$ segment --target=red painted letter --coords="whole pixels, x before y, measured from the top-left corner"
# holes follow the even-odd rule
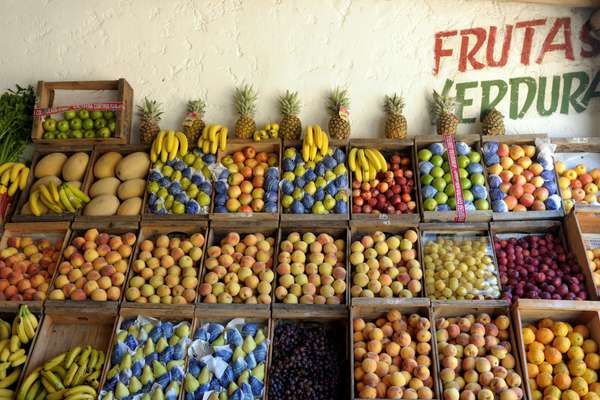
[[[506,31],[502,47],[501,56],[499,61],[494,61],[494,53],[496,38],[497,31],[497,27],[491,26],[489,31],[488,38],[488,42],[486,56],[487,63],[489,67],[504,67],[507,63],[512,36],[513,30],[513,25],[506,25]]]
[[[486,66],[475,59],[475,55],[479,52],[485,41],[486,35],[486,31],[482,28],[463,29],[460,33],[462,37],[461,42],[460,60],[458,69],[462,72],[466,71],[467,67],[467,62],[470,63],[474,70],[478,70],[483,68]],[[473,48],[469,50],[469,35],[475,35],[477,40]]]
[[[457,35],[457,31],[448,31],[446,32],[437,32],[435,35],[435,41],[434,56],[435,60],[434,75],[438,74],[440,68],[441,58],[444,57],[450,57],[453,53],[453,49],[445,49],[442,47],[443,43],[443,38],[449,37]]]
[[[525,33],[524,37],[522,50],[521,55],[521,63],[524,65],[529,65],[533,37],[535,30],[534,26],[540,26],[545,25],[547,19],[537,19],[539,20],[534,20],[519,22],[516,24],[516,28],[525,28]]]
[[[539,56],[536,61],[538,64],[542,63],[544,57],[547,52],[562,50],[564,50],[566,59],[570,60],[574,60],[571,36],[571,19],[567,17],[565,18],[558,18],[555,22],[544,42]],[[563,43],[553,43],[561,27],[563,29],[564,41]]]

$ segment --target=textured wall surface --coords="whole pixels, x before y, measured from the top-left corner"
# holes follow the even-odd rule
[[[233,87],[244,81],[254,83],[260,93],[257,118],[259,125],[278,118],[276,97],[286,89],[298,90],[303,100],[302,121],[326,125],[325,94],[335,85],[346,85],[352,94],[351,117],[354,138],[381,136],[383,94],[399,90],[406,96],[410,135],[429,133],[428,98],[433,88],[441,89],[446,78],[462,81],[476,81],[524,76],[552,76],[574,71],[598,71],[600,57],[584,59],[580,57],[579,29],[589,16],[588,10],[477,0],[150,0],[70,0],[3,0],[0,16],[0,88],[8,88],[16,83],[33,84],[38,80],[79,80],[127,78],[134,88],[137,102],[144,96],[154,97],[166,105],[163,127],[177,127],[182,117],[184,104],[188,98],[202,96],[208,100],[207,121],[233,124],[235,119],[231,102]],[[519,62],[520,46],[514,46],[506,68],[458,72],[456,58],[445,59],[440,74],[434,77],[434,34],[439,31],[510,24],[536,18],[548,18],[548,23],[534,39],[534,55],[539,48],[555,17],[572,17],[575,57],[573,61],[565,60],[561,52],[549,53],[541,65],[522,66]],[[532,112],[523,119],[506,122],[510,133],[549,132],[555,136],[600,134],[600,101],[597,97],[585,112],[541,117]],[[460,133],[478,132],[478,124],[461,125]],[[458,52],[460,37],[444,43]],[[477,106],[465,109],[466,116],[478,116]],[[520,29],[514,39],[522,42],[524,32]],[[506,102],[499,108],[506,113],[509,106]]]

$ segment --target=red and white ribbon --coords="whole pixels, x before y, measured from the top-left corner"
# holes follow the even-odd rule
[[[454,135],[443,135],[443,143],[447,151],[451,177],[454,187],[456,207],[456,211],[454,219],[455,222],[465,222],[467,216],[459,175],[459,170],[456,153],[456,144]]]
[[[82,109],[86,109],[94,111],[115,111],[123,109],[123,102],[102,102],[100,103],[90,103],[74,105],[61,106],[46,108],[40,108],[38,107],[34,108],[33,115],[35,117],[41,117],[54,114],[63,113],[67,111],[74,111]]]

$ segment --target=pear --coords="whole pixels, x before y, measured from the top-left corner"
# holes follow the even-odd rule
[[[236,383],[232,381],[229,385],[227,391],[227,392],[229,396],[233,395],[234,392],[238,389],[238,385],[236,385]]]
[[[107,378],[110,379],[119,374],[120,370],[120,369],[119,365],[114,365],[108,372],[107,374]]]
[[[241,385],[243,383],[247,383],[250,376],[250,371],[248,370],[244,370],[240,375],[238,378],[237,383],[239,385]]]
[[[200,385],[198,381],[194,376],[189,373],[187,373],[184,379],[184,383],[185,391],[188,393],[193,393],[197,390]]]
[[[142,371],[141,382],[144,386],[145,385],[154,381],[154,376],[151,369],[149,365],[145,365]]]
[[[174,380],[170,382],[166,388],[165,393],[166,391],[167,396],[171,397],[175,396],[176,397],[179,393],[180,389],[179,384],[177,381]]]
[[[161,337],[158,341],[156,345],[156,352],[161,353],[166,349],[169,345],[167,341],[164,337]]]
[[[133,357],[133,362],[141,361],[144,357],[144,351],[142,347],[138,347]]]
[[[221,346],[225,344],[225,338],[223,333],[213,341],[212,346],[214,347]]]
[[[120,342],[124,342],[127,336],[128,336],[128,332],[124,330],[120,331],[119,331],[117,335],[117,341]]]
[[[244,358],[246,354],[245,353],[243,349],[242,351],[242,347],[238,346],[234,351],[232,357],[232,361],[234,362],[238,360],[240,358]]]
[[[218,396],[216,392],[213,392],[209,395],[208,400],[219,400]]]
[[[122,399],[130,395],[128,388],[121,382],[117,382],[117,384],[115,390],[115,395],[116,399]]]
[[[165,398],[164,394],[161,388],[159,386],[157,389],[156,388],[152,394],[151,399],[152,400],[164,400]]]
[[[253,376],[261,381],[264,381],[265,369],[265,365],[264,363],[260,363],[259,365],[255,367],[252,371],[252,374]]]
[[[134,376],[130,379],[129,383],[129,387],[128,388],[130,393],[136,393],[142,389],[142,385],[138,378]]]
[[[155,348],[153,340],[150,337],[146,342],[144,346],[144,355],[147,356],[154,352],[155,350]]]
[[[190,331],[190,327],[188,323],[182,323],[176,328],[175,333],[179,338],[182,338],[189,337]]]
[[[174,335],[169,338],[168,343],[170,346],[174,346],[177,345],[180,340],[180,338],[178,336]]]
[[[170,370],[174,367],[177,366],[184,368],[184,366],[185,360],[172,360],[167,363],[167,369]]]
[[[151,398],[150,394],[144,394],[141,398],[140,400],[151,400]]]
[[[128,353],[126,353],[123,357],[120,363],[120,369],[123,370],[131,369],[132,365],[132,358],[130,354]]]
[[[263,342],[266,338],[262,329],[259,329],[256,334],[255,339],[254,337],[255,342],[257,345]]]
[[[154,327],[155,326],[151,323],[147,323],[143,325],[142,328],[147,334],[151,332],[151,331]]]
[[[219,396],[218,400],[228,400],[229,398],[228,394],[226,393],[228,392],[222,391],[219,395]]]
[[[156,360],[155,359],[152,363],[152,369],[154,377],[157,378],[167,373],[165,366]]]
[[[110,392],[106,392],[105,397],[104,395],[103,400],[114,400],[114,395],[112,391],[108,391]]]
[[[128,328],[128,333],[132,335],[133,337],[137,338],[139,334],[139,326],[137,325],[133,325]]]
[[[198,377],[198,381],[200,385],[208,384],[210,382],[212,375],[209,370],[207,366],[205,366],[201,371],[199,376]]]
[[[246,337],[242,346],[242,348],[245,353],[249,353],[253,351],[256,347],[256,342],[255,342],[253,337],[251,336],[246,336]]]

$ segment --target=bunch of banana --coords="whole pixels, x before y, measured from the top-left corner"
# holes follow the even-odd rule
[[[49,210],[56,214],[69,213],[74,213],[91,200],[88,196],[76,187],[68,183],[63,183],[58,187],[54,181],[50,181],[46,184],[41,184],[37,186],[35,191],[30,194],[29,201],[30,208],[33,215],[38,216],[43,214],[41,203]]]
[[[318,124],[313,126],[308,126],[303,139],[302,150],[302,157],[305,162],[310,161],[314,161],[318,151],[323,157],[327,154],[329,147],[329,138],[326,132],[324,132]]]
[[[163,163],[165,162],[174,160],[178,155],[181,157],[185,156],[188,152],[188,140],[183,132],[176,132],[172,130],[167,131],[160,131],[156,138],[153,142],[151,148],[150,157],[152,162],[156,162],[159,158]]]
[[[279,124],[275,123],[269,123],[261,130],[254,132],[253,136],[253,140],[257,142],[270,138],[276,139],[279,138]]]
[[[31,374],[25,378],[17,395],[17,400],[25,400],[41,398],[52,400],[64,399],[71,400],[77,400],[96,399],[100,376],[105,360],[105,353],[88,346],[83,348],[78,346],[47,361],[44,365],[33,370]]]
[[[38,321],[35,315],[31,313],[26,305],[22,305],[12,324],[0,319],[0,400],[15,398],[14,393],[10,388],[16,383],[20,375],[23,365],[27,359],[26,349],[22,346],[29,343],[34,337],[38,325]]]
[[[203,154],[216,154],[218,150],[225,151],[227,146],[228,132],[228,128],[217,124],[212,125],[208,125],[204,128],[201,136],[198,140],[197,147],[202,150]]]
[[[26,186],[27,180],[30,170],[24,163],[7,162],[0,165],[0,194],[8,193],[8,196],[12,196],[16,193],[17,189],[24,190]]]
[[[351,149],[348,158],[348,164],[350,169],[354,174],[356,178],[359,182],[369,182],[374,180],[378,172],[387,172],[387,163],[384,157],[378,149],[370,148],[355,148],[357,147]]]

